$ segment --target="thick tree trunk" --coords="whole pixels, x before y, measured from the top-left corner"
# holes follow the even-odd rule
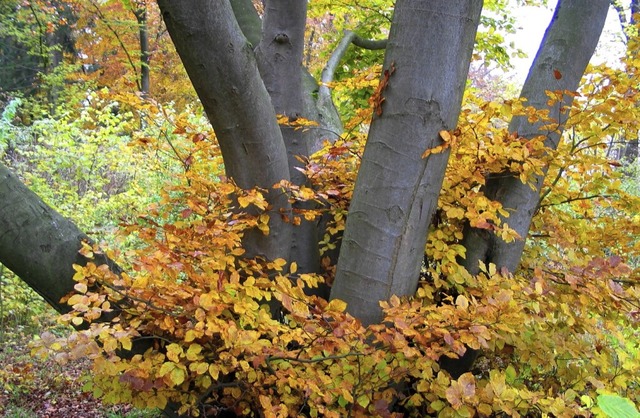
[[[374,116],[352,200],[331,297],[348,302],[348,311],[367,325],[382,320],[379,302],[393,295],[412,295],[416,289],[426,241],[428,225],[435,210],[449,153],[432,154],[425,159],[421,158],[424,151],[442,144],[439,131],[454,129],[457,122],[483,0],[399,0],[396,4],[394,17],[385,58],[382,95],[384,100]]]
[[[213,127],[220,145],[227,175],[243,188],[261,187],[267,190],[280,181],[290,179],[286,149],[269,95],[259,74],[252,47],[243,35],[234,16],[229,0],[212,1],[204,0],[158,0],[162,15],[172,40]],[[289,259],[291,226],[282,219],[281,212],[290,212],[291,208],[286,195],[273,191],[266,196],[270,204],[270,233],[264,236],[259,230],[245,235],[244,245],[248,256],[263,256],[269,259],[282,258]]]
[[[306,22],[307,2],[302,0],[291,2],[287,0],[269,0],[265,6],[262,39],[255,51],[261,76],[270,95],[276,114],[285,116],[292,124],[300,117],[309,118],[306,114],[302,80],[303,72],[302,63]],[[318,272],[320,267],[316,221],[305,221],[297,211],[310,208],[311,203],[295,203],[293,207],[294,212],[288,215],[291,220],[295,217],[301,217],[300,225],[294,226],[292,232],[290,261],[296,261],[300,272]],[[310,154],[307,132],[294,126],[281,125],[281,130],[287,151],[290,177],[293,184],[300,186],[307,184],[307,179],[299,169],[305,166],[305,160]]]
[[[31,191],[12,173],[4,165],[0,164],[0,262],[24,281],[59,312],[64,313],[70,310],[69,306],[60,302],[61,298],[73,291],[75,273],[72,264],[85,265],[88,260],[78,252],[83,241],[91,242],[89,238],[68,219],[63,217],[43,202],[36,194]],[[119,267],[102,255],[96,254],[93,262],[97,264],[108,264],[112,272],[120,273]]]
[[[598,42],[609,8],[609,0],[560,0],[523,87],[520,97],[527,98],[527,104],[538,109],[546,109],[558,119],[557,129],[551,130],[542,129],[543,122],[530,124],[526,116],[514,117],[509,126],[509,132],[517,132],[520,137],[529,139],[542,135],[546,136],[545,145],[554,150],[558,145],[573,97],[565,94],[563,102],[548,106],[547,91],[576,91],[589,61]],[[468,227],[464,232],[463,244],[466,249],[466,257],[463,264],[470,273],[477,274],[479,270],[479,262],[493,263],[500,269],[505,268],[511,272],[515,271],[520,261],[532,218],[538,207],[544,176],[538,176],[535,181],[535,191],[527,184],[522,183],[518,177],[506,174],[487,177],[485,193],[488,198],[499,201],[509,213],[509,217],[503,220],[520,235],[521,239],[508,243],[488,231]]]

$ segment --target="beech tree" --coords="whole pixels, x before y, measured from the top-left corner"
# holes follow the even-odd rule
[[[348,32],[322,76],[324,85],[311,84],[303,62],[307,1],[267,0],[260,15],[251,1],[157,0],[162,18],[216,136],[207,158],[223,158],[225,175],[216,182],[196,168],[186,173],[189,187],[172,190],[181,196],[179,204],[165,192],[166,211],[179,211],[182,220],[171,224],[160,209],[157,221],[123,227],[147,242],[130,270],[119,267],[71,222],[46,205],[7,169],[0,166],[0,261],[62,313],[64,321],[86,330],[63,343],[51,334],[42,336],[42,347],[64,346],[68,357],[88,355],[95,359],[93,390],[109,400],[165,409],[168,413],[217,414],[227,410],[239,416],[389,416],[437,414],[459,416],[526,413],[534,407],[557,415],[578,413],[594,391],[585,385],[573,394],[542,393],[529,381],[555,367],[532,361],[537,347],[527,345],[528,334],[515,338],[524,311],[539,314],[542,303],[566,314],[567,300],[543,299],[551,276],[516,276],[532,220],[540,207],[551,157],[560,145],[578,86],[598,42],[609,6],[609,0],[560,0],[518,100],[503,104],[514,115],[505,131],[486,133],[487,145],[478,140],[480,129],[461,120],[491,118],[494,107],[478,104],[479,112],[461,111],[483,0],[397,0],[387,41],[370,43]],[[353,190],[334,184],[330,169],[342,175],[352,166],[348,142],[334,133],[340,129],[327,85],[336,61],[349,41],[370,48],[386,48],[378,86],[371,98],[370,125]],[[465,162],[464,145],[489,154],[499,148],[505,158],[461,179],[448,172],[450,152]],[[623,288],[614,280],[584,284],[585,302],[602,294],[623,307],[613,323],[629,313],[638,287]],[[515,366],[487,368],[485,375],[468,373],[480,348],[509,359],[514,350],[520,357],[517,382]],[[630,268],[619,260],[600,258],[582,266],[581,281],[597,268],[602,277],[629,275]],[[612,312],[572,315],[584,327]],[[318,127],[333,130],[325,147],[318,152]],[[558,379],[569,385],[580,371],[568,366]],[[337,265],[324,251],[339,247]],[[192,143],[202,148],[207,141],[195,134]],[[313,164],[320,154],[328,170]],[[591,337],[579,333],[580,344],[587,344]],[[441,194],[450,191],[456,205]],[[607,356],[620,347],[612,343]],[[508,144],[493,145],[493,137]],[[468,168],[457,164],[458,175]],[[445,217],[444,228],[435,219]]]

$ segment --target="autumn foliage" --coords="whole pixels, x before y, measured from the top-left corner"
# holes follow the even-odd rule
[[[640,293],[638,285],[637,258],[640,201],[635,191],[624,188],[626,172],[611,156],[610,136],[637,134],[638,59],[629,59],[624,69],[592,68],[580,92],[549,92],[549,101],[562,100],[563,93],[577,96],[569,119],[563,123],[565,138],[557,152],[545,149],[543,136],[526,141],[505,128],[513,114],[544,121],[549,131],[558,129],[558,119],[516,100],[484,102],[468,91],[458,130],[442,133],[443,145],[424,154],[452,150],[436,218],[432,221],[420,288],[414,298],[383,301],[384,322],[366,328],[346,313],[344,303],[306,295],[305,290],[332,281],[331,257],[324,257],[324,275],[298,273],[295,260],[243,259],[242,234],[255,227],[268,235],[268,217],[282,216],[297,225],[301,218],[328,218],[323,251],[331,252],[339,243],[364,140],[363,130],[372,109],[360,109],[340,140],[328,144],[307,162],[306,174],[313,188],[281,183],[273,186],[294,201],[315,201],[317,209],[284,214],[270,212],[261,190],[241,190],[219,173],[220,155],[212,132],[201,132],[184,118],[176,121],[173,133],[182,138],[183,171],[179,182],[164,187],[160,201],[134,221],[122,225],[121,234],[138,239],[137,250],[111,256],[128,268],[118,276],[103,266],[76,266],[76,293],[66,299],[73,310],[61,320],[85,329],[63,339],[45,332],[34,352],[53,352],[60,362],[87,356],[93,359],[92,378],[85,388],[111,402],[129,402],[143,408],[165,408],[169,403],[181,405],[181,412],[205,416],[229,410],[239,415],[274,417],[299,416],[452,416],[528,415],[576,416],[593,414],[598,393],[619,393],[638,403]],[[525,184],[545,170],[549,172],[521,268],[512,275],[485,264],[474,277],[457,263],[466,253],[459,243],[465,223],[508,240],[524,239],[508,227],[508,211],[484,196],[482,189],[487,173],[516,173]],[[482,350],[473,370],[456,378],[440,368],[440,358],[462,356],[467,349]],[[144,138],[131,145],[150,149],[167,147],[161,139]],[[82,252],[89,257],[99,249],[86,245]],[[110,322],[96,321],[106,315],[113,318]]]

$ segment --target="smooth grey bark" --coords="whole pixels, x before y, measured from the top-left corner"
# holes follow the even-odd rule
[[[249,189],[257,186],[267,190],[282,180],[290,180],[286,149],[271,100],[258,70],[252,47],[244,36],[234,16],[229,0],[212,1],[204,0],[158,0],[160,10],[172,40],[216,134],[222,152],[226,173],[242,188]],[[291,208],[286,195],[273,190],[265,195],[270,205],[270,232],[267,236],[258,231],[248,231],[243,242],[248,256],[262,256],[268,259],[282,258],[289,259],[291,230],[291,225],[282,219],[281,212],[290,213]]]
[[[257,46],[261,40],[262,34],[261,26],[262,27],[261,20],[251,0],[230,0],[231,5],[236,19],[243,33],[247,39],[253,46]]]
[[[307,1],[270,0],[265,3],[265,8],[262,23],[262,40],[255,50],[259,69],[277,115],[285,116],[291,124],[300,118],[308,118],[305,112],[302,78],[303,72],[302,66],[307,8]],[[299,225],[292,227],[290,261],[295,261],[301,273],[316,272],[320,270],[317,224],[313,221],[306,221],[303,216]],[[307,132],[294,126],[281,125],[281,130],[287,152],[290,178],[293,184],[300,186],[308,184],[306,176],[299,170],[304,168],[310,152]],[[293,203],[292,213],[287,214],[292,221],[295,216],[301,217],[296,211],[312,208],[312,202]]]
[[[70,306],[59,302],[61,298],[72,292],[75,284],[72,264],[85,265],[89,260],[78,253],[83,241],[91,242],[88,236],[78,229],[72,221],[62,216],[43,202],[36,194],[31,191],[12,173],[4,165],[0,164],[0,262],[24,281],[58,311],[62,313],[70,311]],[[96,259],[90,260],[97,264],[107,264],[114,273],[118,274],[122,271],[116,264],[102,255],[96,253]]]
[[[110,271],[118,275],[122,273],[122,269],[113,261],[103,254],[95,253],[93,259],[88,259],[79,253],[83,241],[91,244],[92,240],[85,234],[70,220],[64,217],[50,207],[20,181],[17,176],[0,163],[0,264],[5,266],[26,283],[59,313],[67,313],[72,309],[60,300],[74,291],[74,264],[85,266],[89,262],[99,265],[107,265]],[[153,339],[134,339],[131,351],[122,351],[119,355],[126,357],[144,353],[153,343]],[[119,312],[115,303],[113,311],[104,313],[98,321],[109,321]],[[168,407],[164,412],[171,416],[176,416]]]
[[[589,61],[596,47],[608,12],[609,0],[560,0],[523,87],[520,96],[527,99],[527,104],[538,109],[548,109],[551,115],[556,117],[558,122],[557,129],[547,130],[542,128],[543,122],[529,123],[526,116],[514,117],[509,126],[509,132],[517,132],[520,137],[529,139],[542,135],[546,136],[545,145],[552,149],[557,149],[568,113],[561,110],[570,108],[574,96],[565,95],[563,102],[549,106],[546,91],[576,91]],[[539,205],[540,192],[544,179],[544,175],[535,178],[535,190],[520,181],[518,177],[505,173],[488,177],[484,193],[488,198],[501,202],[503,206],[510,214],[504,221],[523,238],[509,244],[486,230],[466,227],[462,244],[466,249],[466,257],[462,263],[471,274],[477,274],[479,270],[479,262],[493,263],[500,269],[505,268],[511,272],[515,271],[520,261],[532,218]]]
[[[310,153],[316,152],[322,147],[324,140],[334,141],[342,133],[343,127],[340,117],[333,103],[322,100],[318,93],[319,87],[318,83],[306,68],[302,67],[302,85],[304,101],[304,113],[308,119],[316,121],[320,126],[311,128],[307,132],[307,138]],[[245,36],[254,47],[260,43],[262,36],[262,21],[250,0],[230,0],[236,18],[241,29]]]
[[[319,126],[310,128],[308,132],[310,153],[312,154],[321,149],[325,140],[333,142],[339,138],[343,131],[343,125],[339,114],[333,102],[324,100],[319,93],[320,86],[314,77],[305,68],[303,71],[303,87],[305,103],[305,114],[309,115],[309,119],[317,122]]]
[[[380,322],[382,315],[378,302],[389,299],[393,295],[405,296],[415,294],[430,221],[435,210],[449,153],[433,154],[423,160],[424,151],[442,144],[439,132],[455,128],[459,114],[475,37],[483,2],[479,0],[399,0],[396,5],[383,68],[392,73],[383,92],[382,114],[374,116],[350,208],[331,297],[346,301],[348,311],[365,324]]]

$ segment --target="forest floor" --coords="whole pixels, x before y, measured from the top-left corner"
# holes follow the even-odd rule
[[[86,372],[90,366],[88,361],[75,362],[62,366],[51,360],[43,360],[31,357],[29,344],[35,333],[18,328],[0,330],[0,418],[66,418],[70,417],[83,418],[151,418],[159,417],[160,413],[136,410],[127,405],[105,405],[81,389],[85,382]]]

